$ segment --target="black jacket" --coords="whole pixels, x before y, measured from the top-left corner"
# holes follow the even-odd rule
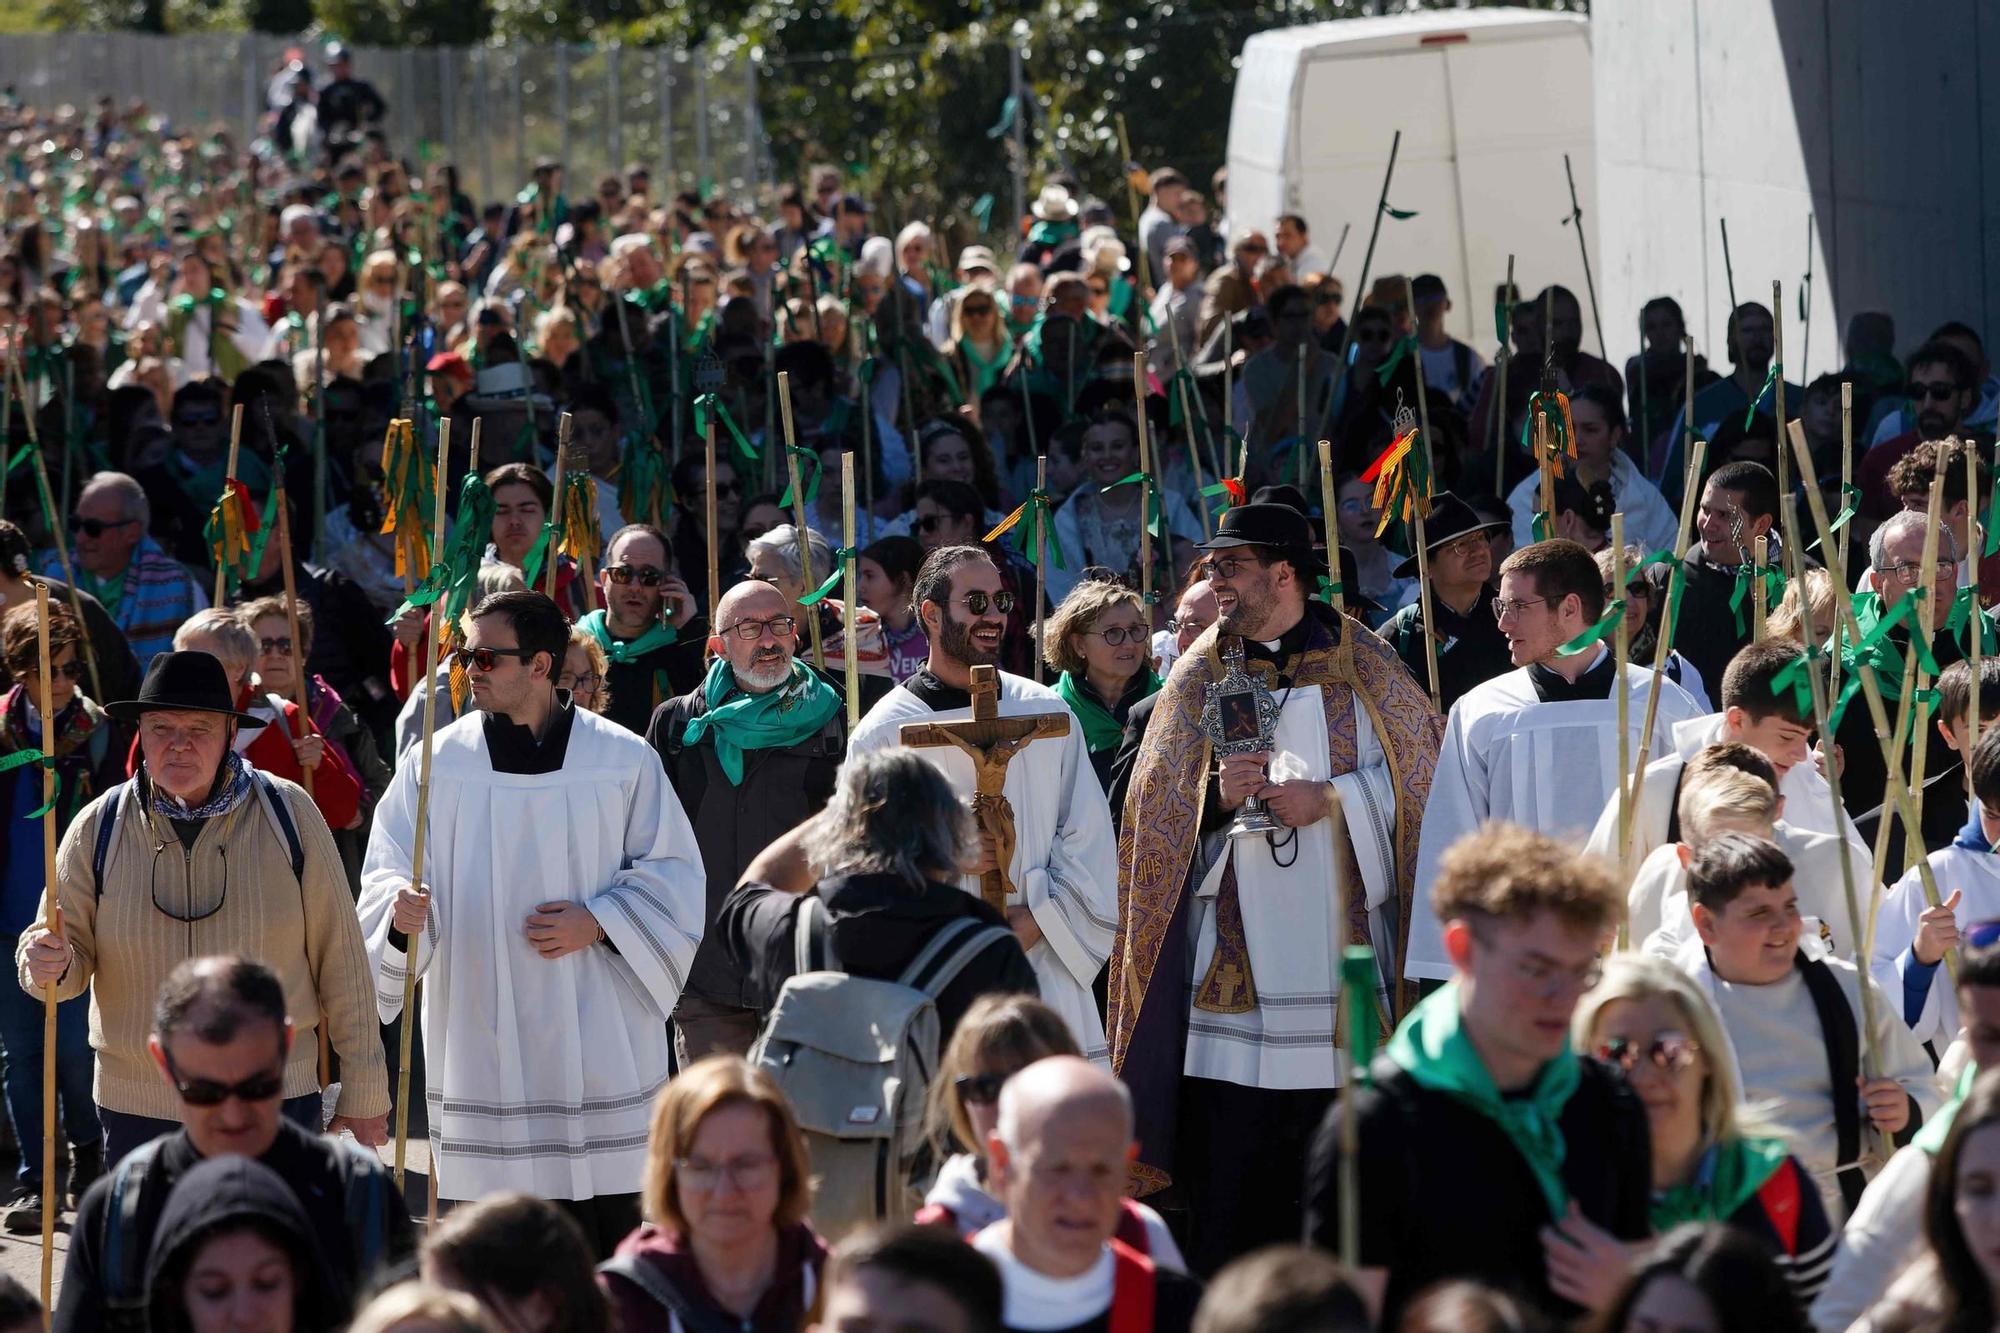
[[[733,786],[721,769],[712,743],[682,744],[688,722],[709,710],[699,686],[660,705],[646,730],[647,741],[660,755],[668,779],[693,825],[707,880],[704,932],[684,990],[700,998],[745,1009],[761,1007],[745,969],[731,962],[716,931],[717,914],[751,860],[774,840],[823,808],[830,798],[846,748],[845,709],[838,710],[815,735],[784,749],[746,751],[743,783]]]
[[[359,1290],[368,1276],[357,1262],[346,1212],[350,1194],[376,1187],[364,1179],[370,1172],[387,1178],[387,1169],[373,1155],[337,1140],[312,1134],[282,1119],[273,1145],[258,1159],[287,1182],[303,1208],[329,1267],[347,1291]],[[106,1307],[106,1243],[112,1190],[118,1176],[115,1168],[92,1185],[81,1201],[73,1224],[54,1323],[56,1333],[87,1333],[101,1328],[144,1328],[143,1319],[119,1322]],[[138,1196],[136,1215],[119,1240],[143,1255],[151,1251],[172,1187],[202,1160],[183,1129],[160,1140]],[[386,1237],[386,1258],[391,1263],[414,1252],[415,1236],[403,1199],[385,1179],[380,1192],[385,1204],[379,1221]]]
[[[310,1222],[288,1184],[269,1167],[248,1159],[225,1156],[196,1163],[174,1186],[162,1209],[147,1264],[151,1328],[162,1332],[187,1327],[182,1283],[203,1242],[221,1226],[249,1223],[283,1244],[293,1258],[295,1327],[304,1333],[341,1327],[350,1301],[350,1287],[330,1270]]]
[[[914,887],[892,874],[866,874],[826,879],[816,889],[826,908],[831,959],[848,975],[895,981],[943,924],[964,917],[1005,926],[1002,914],[957,886],[927,881]],[[756,1008],[768,1010],[795,969],[794,935],[801,896],[749,882],[730,892],[715,926],[731,963],[747,977]],[[948,1042],[960,1019],[975,1000],[989,993],[1039,994],[1037,978],[1017,942],[994,945],[974,958],[937,999],[941,1046]]]
[[[698,694],[706,673],[705,648],[709,632],[706,619],[698,615],[679,631],[675,641],[626,662],[609,661],[605,684],[610,696],[604,716],[638,734],[647,734],[654,713],[676,697],[692,691]]]
[[[1431,617],[1438,628],[1436,646],[1441,710],[1448,713],[1454,703],[1471,688],[1514,669],[1506,639],[1490,609],[1496,591],[1490,585],[1482,588],[1479,598],[1467,614],[1462,615],[1433,596]],[[1421,636],[1422,600],[1399,609],[1379,631],[1421,686],[1428,688],[1428,665]]]
[[[304,561],[295,561],[295,584],[301,602],[311,609],[314,624],[313,643],[305,665],[309,673],[323,677],[361,721],[381,734],[392,728],[401,703],[389,686],[388,676],[393,640],[382,613],[356,583],[339,573]],[[282,570],[265,580],[245,582],[238,593],[241,602],[284,593]]]

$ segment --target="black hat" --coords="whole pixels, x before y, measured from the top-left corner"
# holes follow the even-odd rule
[[[1361,591],[1357,558],[1351,549],[1341,545],[1339,549],[1340,581],[1345,601],[1352,612],[1381,616],[1388,610]]]
[[[202,711],[230,717],[245,727],[263,727],[265,719],[236,710],[225,669],[215,655],[200,651],[174,651],[157,654],[149,666],[136,699],[107,703],[104,710],[119,721],[136,722],[147,713],[157,711]]]
[[[1307,575],[1324,572],[1325,563],[1320,553],[1314,549],[1314,534],[1310,522],[1302,511],[1282,503],[1249,503],[1224,510],[1211,540],[1196,545],[1199,550],[1214,551],[1247,546],[1264,546],[1276,549]]]
[[[1483,520],[1469,504],[1448,491],[1438,493],[1433,499],[1432,511],[1425,519],[1426,552],[1434,552],[1466,535],[1501,530],[1509,526],[1505,521]],[[1392,571],[1394,578],[1403,579],[1413,577],[1418,569],[1414,554],[1399,563]]]

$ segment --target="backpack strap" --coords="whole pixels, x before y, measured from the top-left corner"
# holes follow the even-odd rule
[[[808,894],[802,897],[794,925],[794,975],[800,975],[815,971],[828,970],[828,943],[826,937],[826,919],[823,901],[815,894]]]
[[[124,795],[137,784],[136,777],[112,787],[105,795],[103,808],[99,814],[93,850],[93,890],[97,899],[102,897],[105,870],[115,834]]]
[[[977,929],[959,943],[955,951],[919,980],[912,983],[935,999],[951,984],[972,960],[996,944],[1015,938],[1012,932],[1004,927],[988,925]]]
[[[1156,1268],[1150,1258],[1138,1253],[1115,1238],[1108,1242],[1114,1257],[1114,1285],[1108,1323],[1108,1333],[1153,1333],[1156,1299]]]
[[[686,1333],[735,1333],[724,1321],[713,1314],[697,1307],[656,1267],[639,1254],[619,1254],[600,1264],[597,1273],[626,1280],[667,1311]]]
[[[958,917],[948,922],[934,933],[897,979],[897,985],[921,989],[921,979],[937,958],[963,936],[979,927],[980,922],[971,917]]]
[[[151,1238],[139,1235],[138,1224],[146,1196],[146,1185],[162,1139],[155,1139],[129,1152],[113,1169],[105,1212],[99,1278],[102,1284],[102,1298],[107,1309],[144,1309],[149,1299],[145,1271]]]
[[[1847,997],[1829,967],[1800,953],[1795,960],[1818,1018],[1832,1087],[1838,1163],[1837,1182],[1850,1213],[1857,1204],[1867,1181],[1858,1163],[1862,1134],[1858,1099],[1852,1091],[1860,1074],[1859,1028]],[[1865,973],[1860,984],[1869,984]]]
[[[267,815],[287,848],[295,880],[302,884],[306,858],[301,838],[288,803],[267,774],[255,768],[248,768],[252,783]]]

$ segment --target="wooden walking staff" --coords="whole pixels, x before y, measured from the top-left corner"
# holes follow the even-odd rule
[[[1924,777],[1928,756],[1928,736],[1931,716],[1930,675],[1916,662],[1915,637],[1920,632],[1929,640],[1944,624],[1951,607],[1937,604],[1934,591],[1927,591],[1912,616],[1912,652],[1906,655],[1907,664],[1916,666],[1914,691],[1908,696],[1914,703],[1915,716],[1909,765],[1911,794],[1920,814],[1924,797]],[[1948,467],[1940,466],[1934,470],[1927,513],[1934,518],[1927,526],[1922,576],[1926,590],[1935,589],[1940,540],[1945,526],[1934,517],[1941,514]],[[1926,849],[1921,840],[1905,840],[1905,868],[1926,856]],[[1953,980],[1956,984],[1956,950],[1947,955]],[[1978,676],[1971,678],[1975,703],[1971,711],[1977,713]],[[1970,625],[1975,642],[1982,629],[1976,618]],[[1976,509],[1976,491],[1968,496],[1968,511]],[[1976,569],[1975,565],[1975,605],[1976,609]],[[1922,623],[1928,611],[1928,624]]]
[[[229,449],[227,454],[224,493],[226,498],[232,482],[236,479],[239,461],[243,406],[238,402],[232,413]],[[213,605],[217,608],[225,607],[227,566],[225,558],[218,558]]]
[[[1984,614],[1978,590],[1978,569],[1981,547],[1978,517],[1978,478],[1979,462],[1976,448],[1968,442],[1965,449],[1967,509],[1965,544],[1962,548],[1971,575],[1972,603],[1969,622],[1971,629],[1968,657],[1972,686],[1973,703],[1968,712],[1967,756],[1976,751],[1980,733],[1980,718],[1983,702],[1979,697],[1982,674]]]
[[[805,492],[795,444],[793,409],[789,387],[789,372],[778,372],[777,391],[782,420],[788,480],[794,508],[796,545],[802,572],[803,588],[808,591],[818,586],[813,565]],[[824,651],[818,605],[806,609],[806,619],[809,630],[812,662],[816,669],[825,670]],[[851,603],[847,619],[852,620]],[[914,449],[915,434],[911,435]]]
[[[1340,575],[1336,496],[1331,457],[1331,442],[1321,439],[1318,444],[1319,475],[1332,605],[1339,615],[1346,616],[1346,598]]]
[[[704,491],[704,528],[706,543],[708,599],[707,604],[708,616],[715,617],[720,594],[719,563],[719,543],[717,531],[717,501],[715,424],[712,418],[705,423],[704,442],[705,476]]]
[[[1151,467],[1149,430],[1144,405],[1144,354],[1134,353],[1134,378],[1140,394],[1139,409],[1134,415],[1139,453],[1140,490],[1139,511],[1139,550],[1142,602],[1148,639],[1152,633],[1155,610],[1153,592],[1153,557],[1150,521],[1157,494]],[[1163,520],[1162,541],[1167,539]],[[1164,519],[1164,506],[1162,502],[1159,507]]]
[[[425,691],[417,802],[412,838],[412,887],[428,897],[423,875],[438,691],[436,684],[440,640],[449,627],[434,622],[426,636],[426,671],[423,679],[431,684]],[[400,1035],[393,1172],[398,1193],[403,1189],[407,1156],[409,1098],[416,993],[418,941],[411,938],[406,947],[406,965]],[[446,520],[445,483],[451,422],[448,416],[440,421],[432,546],[434,560],[443,550]],[[437,1125],[432,1127],[432,1171],[435,1176]]]
[[[54,1304],[52,1296],[55,1221],[59,1210],[56,1189],[57,1095],[57,1009],[56,982],[52,981],[44,989],[43,1024],[42,1101],[43,1122],[40,1292],[46,1331]],[[43,727],[42,746],[49,758],[42,766],[42,841],[45,890],[50,907],[50,932],[58,939],[63,937],[62,915],[57,896],[57,813],[55,805],[57,777],[53,761],[57,746],[53,705],[48,592],[46,582],[36,579],[39,668],[39,706]],[[26,1143],[19,1145],[23,1154],[31,1149]]]
[[[1591,307],[1593,322],[1600,346],[1600,357],[1609,357],[1595,298],[1594,284],[1582,222],[1583,214],[1578,199],[1570,156],[1566,152],[1563,159],[1573,211],[1566,221],[1574,224]],[[1640,351],[1643,359],[1644,345],[1642,340]]]
[[[1495,494],[1504,498],[1508,491],[1505,479],[1505,465],[1508,447],[1512,443],[1508,438],[1507,379],[1512,358],[1511,343],[1511,323],[1513,307],[1516,303],[1515,286],[1515,254],[1509,253],[1506,283],[1500,306],[1506,313],[1497,330],[1500,342],[1496,355],[1497,391],[1492,421],[1493,431],[1492,441],[1495,457]]]
[[[1033,655],[1034,677],[1037,684],[1042,683],[1044,664],[1044,626],[1046,595],[1047,527],[1052,515],[1045,511],[1036,514],[1035,537],[1035,563],[1034,646]],[[1046,455],[1038,455],[1036,462],[1036,495],[1044,494],[1046,488]]]
[[[1613,637],[1614,670],[1619,756],[1617,801],[1618,812],[1620,884],[1630,882],[1630,847],[1627,835],[1631,825],[1631,785],[1632,763],[1629,723],[1630,691],[1626,681],[1626,671],[1630,650],[1630,620],[1621,613]],[[1621,601],[1625,598],[1627,574],[1624,515],[1621,510],[1611,516],[1612,597]],[[1621,946],[1629,944],[1626,922],[1621,920],[1619,930]]]
[[[1412,506],[1414,542],[1418,567],[1419,595],[1425,631],[1422,637],[1425,649],[1429,691],[1433,709],[1442,712],[1435,637],[1430,631],[1433,621],[1432,589],[1428,581],[1428,563],[1425,516],[1431,485],[1428,461],[1423,468],[1423,491]],[[1413,447],[1428,452],[1430,441],[1427,402],[1427,391],[1420,348],[1413,348],[1411,355],[1416,377],[1419,439]],[[1405,276],[1406,300],[1414,318],[1414,296],[1411,281]],[[1337,548],[1333,553],[1337,569]]]
[[[542,574],[544,594],[553,599],[556,595],[560,548],[564,471],[572,436],[573,424],[572,414],[566,411],[559,416],[558,436],[552,494],[554,498],[547,520],[550,524]],[[442,502],[444,465],[441,460],[438,468],[440,505]],[[433,542],[433,553],[441,550],[441,533]]]
[[[1883,820],[1890,818],[1890,804],[1903,824],[1907,842],[1923,847],[1919,807],[1912,801],[1904,780],[1900,745],[1893,742],[1902,732],[1891,732],[1886,708],[1873,669],[1858,661],[1855,668],[1887,771]],[[1831,561],[1828,570],[1837,590],[1850,587],[1818,487],[1806,487],[1805,492],[1822,552]],[[1857,647],[1863,639],[1849,599],[1838,595],[1833,600],[1842,629]],[[1915,866],[1928,906],[1938,906],[1942,901],[1928,859],[1920,857]],[[1801,469],[1810,469],[1810,456],[1801,422],[1787,423],[1791,442]],[[1864,956],[1871,948],[1876,905],[1871,894],[1870,909],[1858,919],[1862,932]],[[1870,891],[1878,894],[1882,883],[1877,852],[1878,868]],[[1955,972],[1955,958],[1947,954],[1947,959]]]
[[[1836,839],[1853,948],[1852,962],[1863,981],[1860,986],[1862,1071],[1865,1077],[1879,1077],[1881,1066],[1875,1038],[1875,993],[1865,972],[1872,943],[1874,903],[1864,919],[1854,873],[1850,841],[1844,836]],[[1836,751],[1831,723],[1830,691],[1817,670],[1813,668],[1809,649],[1804,669],[1811,691],[1813,718],[1821,751],[1830,757]],[[1840,787],[1840,764],[1828,762],[1826,773],[1835,827],[1843,826],[1846,817]],[[1817,488],[1808,488],[1807,495],[1820,531],[1823,550],[1833,552],[1832,543],[1827,540],[1826,521]],[[1796,532],[1796,497],[1787,494],[1780,496],[1781,516],[1786,532]],[[1795,541],[1786,541],[1783,550],[1795,577],[1800,573],[1803,555]],[[1877,1131],[1878,1146],[1884,1161],[1896,1151],[1893,1139],[1886,1131]],[[1874,688],[1871,673],[1857,665],[1872,694]],[[1843,570],[1834,570],[1833,576],[1844,589]],[[1846,599],[1837,595],[1836,601],[1845,609]],[[1885,811],[1882,818],[1886,826],[1890,815]]]
[[[857,571],[855,557],[843,557],[843,600],[845,608],[843,628],[847,722],[850,734],[861,721],[858,656]],[[856,535],[854,457],[850,450],[842,452],[843,547],[850,552],[855,549]]]
[[[1772,317],[1774,340],[1773,366],[1775,421],[1778,432],[1782,433],[1785,421],[1785,404],[1783,314],[1780,281],[1772,280]],[[1790,473],[1786,450],[1778,446],[1774,451],[1776,455],[1776,476],[1780,495],[1791,492]],[[1800,475],[1801,483],[1811,484],[1816,481],[1816,469],[1802,464]],[[1809,616],[1801,615],[1802,622],[1809,620]]]
[[[39,448],[38,430],[33,412],[25,412],[25,418],[30,444],[30,455],[44,511],[66,584],[66,596],[69,607],[79,626],[87,625],[63,524],[57,516],[44,459]],[[81,654],[89,675],[94,698],[102,700],[103,692],[95,647],[91,636],[85,633],[81,642]],[[24,405],[26,400],[26,385],[17,359],[10,366],[12,378],[20,380]],[[4,485],[0,485],[0,509],[4,509]],[[7,413],[0,409],[0,422],[6,422]]]
[[[1751,583],[1752,613],[1752,640],[1763,638],[1767,612],[1767,602],[1765,582],[1768,558],[1768,540],[1766,535],[1759,534],[1753,541],[1753,577]]]

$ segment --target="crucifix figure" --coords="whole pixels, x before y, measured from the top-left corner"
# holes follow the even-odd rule
[[[1003,793],[1007,768],[1013,757],[1035,739],[1064,737],[1070,732],[1070,715],[1061,712],[1001,718],[998,713],[999,685],[995,667],[977,664],[970,668],[971,719],[948,722],[901,724],[900,743],[912,747],[956,746],[971,760],[975,773],[974,815],[982,832],[993,838],[997,866],[981,876],[981,897],[997,910],[1005,910],[1007,898],[1014,888],[1006,873],[1015,842],[1013,809]]]

